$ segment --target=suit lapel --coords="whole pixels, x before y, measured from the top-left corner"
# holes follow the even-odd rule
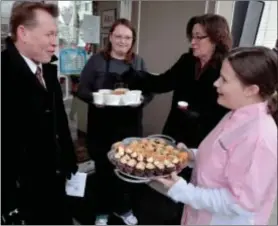
[[[45,81],[46,88],[46,90],[43,86],[44,90],[50,91],[53,90],[53,86],[52,75],[53,71],[50,69],[53,69],[49,66],[51,65],[43,64],[42,68],[44,81]]]
[[[32,86],[37,87],[39,91],[40,90],[46,92],[47,90],[42,86],[40,82],[37,78],[35,74],[33,74],[33,73],[26,62],[25,61],[16,48],[14,44],[10,38],[9,38],[6,40],[7,44],[7,50],[10,56],[12,62],[14,62],[14,68],[13,68],[18,76],[23,76],[24,78],[24,80],[26,80],[30,82]],[[43,71],[43,77],[44,75],[44,69]]]

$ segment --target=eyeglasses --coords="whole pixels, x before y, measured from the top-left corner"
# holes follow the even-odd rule
[[[114,35],[112,35],[116,38],[114,39],[121,40],[130,41],[134,38],[129,36],[128,36]]]
[[[190,37],[190,41],[194,40],[193,39],[199,42],[200,41],[208,37],[208,35],[203,35],[205,36],[194,36]]]

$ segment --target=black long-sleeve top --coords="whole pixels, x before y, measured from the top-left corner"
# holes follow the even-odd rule
[[[212,85],[219,77],[222,62],[216,62],[213,64],[209,64],[199,73],[198,65],[199,61],[190,53],[184,53],[179,59],[170,69],[158,76],[156,76],[146,72],[140,72],[142,80],[136,84],[136,88],[140,88],[148,92],[159,93],[164,93],[173,91],[173,95],[170,113],[169,114],[165,125],[163,131],[164,134],[171,136],[179,142],[183,142],[190,147],[197,147],[200,143],[217,124],[228,110],[217,104],[217,95],[216,88]],[[189,106],[187,111],[183,111],[178,108],[178,101],[184,101],[188,102]]]

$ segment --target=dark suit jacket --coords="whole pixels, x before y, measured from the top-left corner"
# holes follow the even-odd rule
[[[23,203],[32,205],[32,202],[38,204],[45,205],[42,200],[40,202],[35,200],[44,197],[43,200],[50,200],[54,197],[55,189],[55,184],[52,183],[58,174],[63,178],[76,171],[77,167],[73,144],[68,125],[68,121],[63,102],[61,89],[57,77],[57,66],[50,64],[43,64],[43,76],[48,90],[43,87],[19,53],[12,41],[7,38],[7,48],[1,54],[2,98],[2,156],[1,160],[2,172],[2,210],[9,210]]]

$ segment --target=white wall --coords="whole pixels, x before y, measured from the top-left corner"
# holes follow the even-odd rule
[[[219,14],[225,17],[227,20],[231,28],[232,25],[233,15],[233,13],[235,1],[216,1],[215,9],[215,13]]]
[[[265,1],[265,6],[262,17],[257,37],[256,41],[256,45],[261,45],[266,46],[272,49],[275,45],[276,39],[278,38],[277,33],[277,20],[278,22],[277,15],[277,1]]]

